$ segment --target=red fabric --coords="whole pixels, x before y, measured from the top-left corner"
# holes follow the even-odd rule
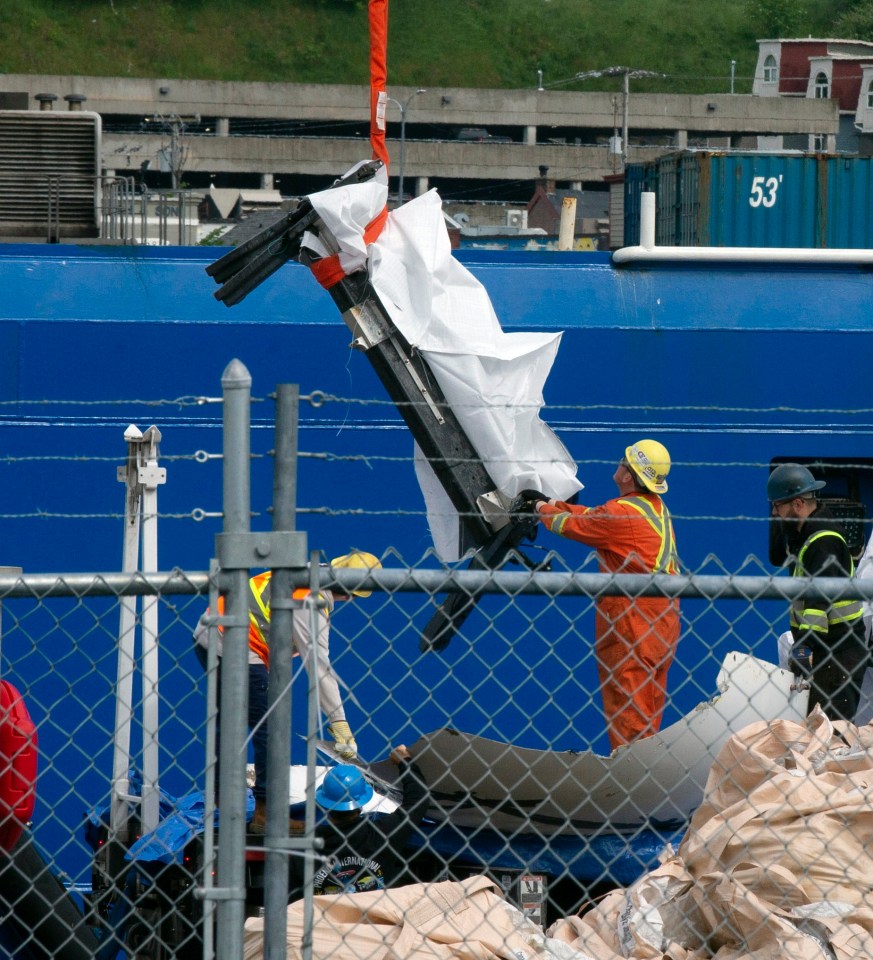
[[[659,730],[666,698],[667,673],[674,657],[680,630],[678,600],[656,597],[629,598],[618,596],[603,596],[596,601],[595,644],[607,730],[612,748],[648,736]],[[596,549],[601,571],[616,573],[652,573],[663,546],[661,536],[640,513],[622,501],[632,497],[622,497],[593,508],[557,502],[554,506],[542,504],[539,517],[547,528],[567,538],[581,542]],[[660,518],[664,516],[663,501],[655,494],[641,495]]]
[[[387,52],[388,0],[369,0],[370,64],[370,137],[373,159],[381,159],[388,167],[389,157],[385,141],[385,119],[387,75]]]
[[[343,279],[345,275],[338,254],[314,262],[310,266],[312,273],[324,288],[328,289]],[[381,232],[387,219],[387,205],[367,226],[364,231],[363,238],[366,245],[373,243]]]
[[[18,691],[9,681],[0,681],[0,848],[9,851],[14,847],[22,832],[24,824],[32,817],[35,803],[35,790],[38,761],[37,736],[36,728]]]

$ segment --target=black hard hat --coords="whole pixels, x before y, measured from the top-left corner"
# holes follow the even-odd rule
[[[824,481],[816,481],[811,472],[804,466],[794,463],[787,463],[777,466],[771,473],[767,483],[767,497],[770,502],[778,502],[790,500],[822,489],[826,485]]]

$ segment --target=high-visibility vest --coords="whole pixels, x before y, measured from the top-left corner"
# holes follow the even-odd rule
[[[665,504],[661,501],[662,513],[659,515],[648,500],[640,497],[622,498],[617,502],[627,505],[642,515],[654,530],[660,539],[660,546],[652,565],[652,573],[678,574],[678,562],[673,529],[670,514]]]
[[[810,630],[816,633],[826,634],[833,626],[857,620],[863,613],[863,603],[859,600],[840,600],[824,607],[808,606],[803,597],[792,601],[790,608],[790,624],[793,629]],[[845,538],[836,530],[821,530],[811,535],[804,543],[798,555],[793,576],[802,577],[807,575],[803,563],[805,554],[809,546],[822,537],[833,536],[845,544]],[[854,576],[854,561],[849,553],[850,570],[848,576]]]
[[[266,571],[250,579],[249,584],[249,647],[269,666],[269,644],[268,640],[271,614],[270,610],[271,594],[271,571]],[[292,600],[302,600],[309,596],[311,592],[308,588],[298,588],[293,591]]]

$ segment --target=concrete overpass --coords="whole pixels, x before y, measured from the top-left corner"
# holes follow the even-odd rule
[[[32,108],[83,109],[99,112],[104,119],[103,168],[121,175],[139,171],[145,159],[156,169],[158,157],[176,149],[186,172],[256,174],[266,183],[276,174],[338,175],[367,154],[368,90],[365,86],[261,83],[4,73],[0,78],[0,93],[20,95]],[[404,173],[422,191],[431,177],[491,180],[532,180],[543,165],[555,181],[592,182],[617,171],[618,158],[608,152],[606,141],[622,123],[624,103],[620,92],[431,88],[417,95],[416,88],[398,87],[389,90],[388,130],[393,174],[398,172],[401,103],[407,104]],[[636,163],[694,143],[715,148],[756,146],[756,136],[796,134],[821,136],[831,143],[839,128],[838,104],[835,100],[719,94],[697,96],[637,93],[631,88],[627,101],[628,161]],[[476,126],[510,138],[512,142],[460,142],[458,129]],[[363,136],[314,136],[312,123],[360,125]],[[299,123],[301,135],[266,135],[257,125],[268,120]],[[139,125],[146,118],[158,119],[163,132],[154,133],[155,123]]]

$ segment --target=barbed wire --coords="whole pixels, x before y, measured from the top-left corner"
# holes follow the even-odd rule
[[[339,453],[327,450],[317,451],[298,451],[297,455],[300,460],[316,460],[328,463],[360,463],[371,468],[375,464],[414,464],[415,456],[411,449],[408,454],[353,453]],[[105,463],[124,464],[127,459],[125,454],[112,455],[84,454],[54,454],[0,455],[0,464],[10,465],[38,462]],[[672,467],[710,470],[759,468],[771,470],[773,463],[768,460],[687,460],[673,458]],[[213,460],[222,461],[225,455],[221,452],[209,452],[201,449],[192,453],[160,455],[159,462],[194,462],[203,464]],[[842,457],[833,460],[827,457],[819,457],[813,462],[820,467],[837,466],[844,469],[873,471],[873,462],[852,461]],[[616,457],[577,457],[574,462],[580,467],[614,466],[617,461]],[[479,458],[457,456],[444,461],[436,457],[430,458],[431,463],[449,462],[453,464],[480,463]],[[539,459],[527,457],[525,462],[532,466],[544,466],[558,462],[553,459]],[[263,452],[251,451],[251,460],[265,460],[274,457],[273,449]],[[494,464],[515,464],[515,457],[488,457],[488,462]]]
[[[117,511],[78,513],[37,509],[19,513],[0,513],[0,520],[49,519],[90,520],[95,519],[126,520],[126,513]],[[198,521],[208,518],[221,518],[224,514],[220,511],[207,511],[201,508],[195,508],[189,511],[171,513],[159,512],[149,515],[161,519],[189,519]],[[253,510],[250,516],[255,517],[261,516],[259,512]]]
[[[765,414],[784,413],[807,416],[820,415],[873,415],[873,407],[817,407],[807,408],[788,405],[766,406],[728,406],[720,404],[651,404],[647,403],[625,404],[610,402],[581,403],[521,402],[509,398],[505,403],[490,401],[451,404],[453,409],[470,409],[515,410],[561,411],[587,412],[596,410],[637,411],[649,413],[668,412],[692,412]],[[134,406],[161,407],[166,406],[195,407],[223,403],[222,397],[188,395],[176,398],[84,399],[22,399],[0,400],[0,407],[30,407],[75,406],[91,407],[110,406]],[[300,394],[299,400],[317,409],[329,403],[357,406],[397,408],[431,406],[426,400],[395,401],[389,398],[344,396],[316,389],[307,394]],[[252,396],[252,403],[262,403],[274,398],[273,393],[263,397]]]
[[[396,507],[381,509],[360,507],[298,506],[296,510],[298,515],[337,517],[387,517],[438,518],[442,516],[453,518],[479,517],[473,512],[428,513],[425,508],[411,509]],[[0,520],[51,519],[78,520],[104,519],[111,520],[125,520],[125,513],[118,511],[94,512],[69,512],[38,509],[19,513],[9,512],[0,512]],[[738,514],[726,515],[688,514],[671,510],[672,519],[679,521],[760,522],[769,523],[771,519],[768,512],[764,511],[760,514]],[[178,512],[158,512],[154,515],[157,519],[202,521],[206,519],[219,519],[224,516],[221,510],[210,511],[197,507],[190,510]],[[251,518],[257,518],[271,514],[271,507],[267,506],[262,510],[251,509]],[[873,518],[861,521],[866,524],[873,524]]]
[[[59,405],[92,406],[137,405],[150,407],[171,406],[201,406],[209,404],[223,404],[223,398],[219,397],[195,396],[189,395],[176,398],[141,399],[143,398],[125,399],[23,399],[0,400],[0,406],[55,406]],[[263,398],[252,397],[252,402],[261,402]]]
[[[830,414],[873,414],[873,407],[845,408],[806,408],[786,405],[758,407],[711,404],[700,405],[692,404],[659,405],[642,403],[636,404],[621,404],[609,402],[570,404],[539,402],[522,403],[508,399],[506,403],[485,402],[465,404],[452,403],[453,409],[469,407],[478,409],[485,405],[488,409],[545,410],[569,410],[578,411],[599,410],[644,411],[649,412],[670,411],[745,413],[790,413],[807,415]],[[350,397],[315,390],[307,395],[301,395],[300,399],[305,400],[315,407],[328,403],[398,407],[416,407],[428,405],[425,401],[395,401],[390,399]]]

